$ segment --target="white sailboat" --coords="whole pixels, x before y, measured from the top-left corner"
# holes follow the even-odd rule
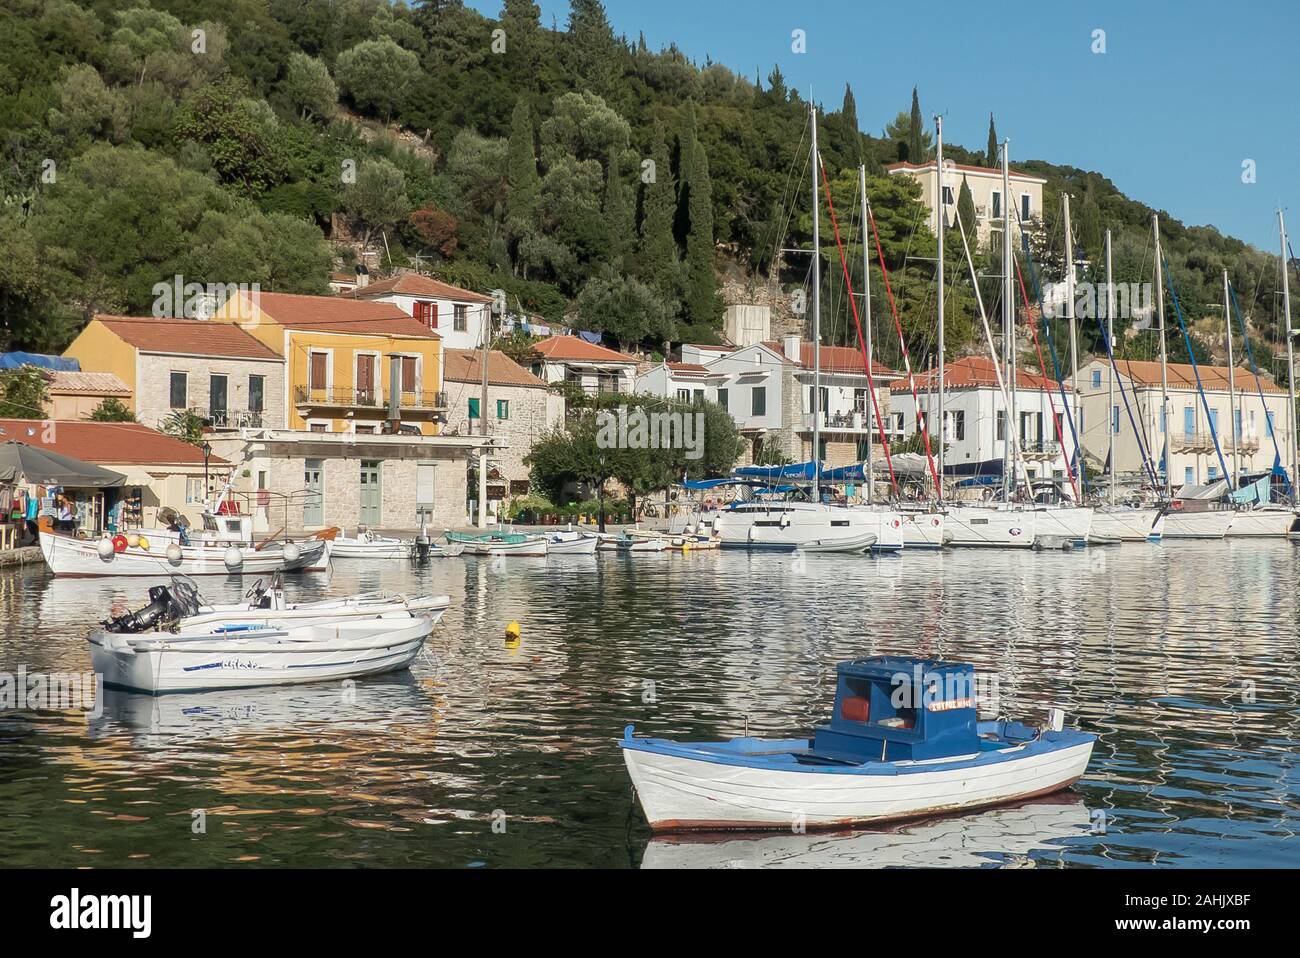
[[[819,161],[817,134],[816,103],[809,102],[811,132],[810,164],[812,187],[812,228],[813,232],[811,294],[814,370],[812,394],[812,501],[748,502],[734,504],[720,511],[713,522],[713,528],[724,548],[770,549],[792,551],[807,543],[818,543],[829,548],[837,538],[847,540],[844,548],[849,548],[867,534],[877,536],[876,549],[887,539],[896,538],[898,548],[902,548],[901,530],[883,539],[880,535],[882,520],[870,510],[821,503],[820,404],[821,361],[820,354],[820,200],[818,187]]]

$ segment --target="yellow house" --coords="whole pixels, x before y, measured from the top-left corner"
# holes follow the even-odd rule
[[[397,421],[403,433],[437,435],[447,405],[442,382],[442,344],[438,335],[394,305],[333,297],[245,291],[225,301],[212,320],[238,326],[285,359],[284,405],[288,428],[315,432],[373,434],[388,431],[386,423]]]

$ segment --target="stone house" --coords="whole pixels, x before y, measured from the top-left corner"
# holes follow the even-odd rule
[[[83,371],[113,374],[131,391],[125,402],[143,424],[157,427],[177,411],[190,411],[219,427],[254,426],[281,428],[285,425],[285,363],[281,356],[238,327],[207,320],[97,315],[79,334],[63,355],[77,359]]]
[[[115,399],[129,407],[133,391],[114,373],[86,371],[52,370],[46,372],[48,400],[45,406],[45,417],[52,420],[85,420],[105,399]]]
[[[633,393],[638,361],[633,357],[587,341],[578,336],[553,336],[534,345],[536,357],[529,370],[548,384],[564,382],[575,384],[589,395],[606,392]]]
[[[950,229],[955,224],[957,206],[963,181],[969,186],[975,211],[978,240],[986,244],[995,233],[1000,237],[1004,217],[1009,211],[1013,248],[1019,248],[1022,222],[1033,231],[1041,222],[1045,179],[1010,169],[1008,179],[1012,204],[1009,210],[1004,207],[1002,170],[992,168],[946,162],[943,180],[946,223]],[[923,164],[900,162],[885,167],[888,174],[908,176],[921,184],[921,199],[929,212],[927,224],[932,233],[937,232],[936,199],[936,162],[932,160]]]
[[[490,328],[492,297],[454,286],[420,274],[408,272],[377,282],[364,282],[341,295],[351,298],[394,305],[438,335],[446,347],[464,349],[482,348],[483,330]],[[368,279],[368,273],[357,277],[363,281]]]
[[[562,422],[564,414],[564,398],[551,392],[545,383],[500,351],[489,351],[489,390],[487,410],[488,435],[497,442],[489,458],[488,503],[528,494],[530,487],[530,469],[524,462],[534,443]],[[443,435],[478,436],[481,431],[481,399],[482,377],[481,350],[444,349],[444,384],[449,396],[447,420]]]

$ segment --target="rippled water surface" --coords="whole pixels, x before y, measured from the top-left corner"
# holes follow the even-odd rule
[[[99,719],[77,711],[0,712],[0,839],[8,866],[230,865],[619,866],[830,864],[1296,866],[1300,861],[1297,563],[1300,547],[1283,541],[1145,544],[1043,554],[963,551],[882,559],[725,553],[441,561],[424,570],[393,563],[337,562],[333,572],[289,582],[292,594],[325,595],[380,588],[450,593],[452,606],[412,672],[360,681],[352,703],[338,684],[153,698],[110,691]],[[843,836],[779,836],[711,842],[650,841],[614,742],[628,722],[656,735],[695,738],[806,733],[830,711],[836,661],[883,651],[963,659],[999,677],[1003,711],[1038,723],[1055,703],[1100,738],[1085,780],[1050,802]],[[146,581],[50,579],[40,567],[0,574],[0,671],[87,671],[86,633],[114,602],[142,606]],[[217,578],[200,584],[208,599],[230,602],[248,583]],[[502,635],[512,619],[522,624],[522,646],[508,649]],[[196,809],[205,815],[206,832],[194,834]]]

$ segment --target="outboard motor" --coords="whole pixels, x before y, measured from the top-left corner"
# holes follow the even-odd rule
[[[427,531],[427,524],[425,520],[425,510],[421,509],[419,513],[420,523],[419,531],[415,539],[415,560],[422,565],[427,563],[430,557],[431,541]]]
[[[170,590],[167,586],[155,586],[148,589],[150,603],[139,610],[108,619],[103,621],[106,631],[117,633],[138,633],[148,631],[180,617]]]

